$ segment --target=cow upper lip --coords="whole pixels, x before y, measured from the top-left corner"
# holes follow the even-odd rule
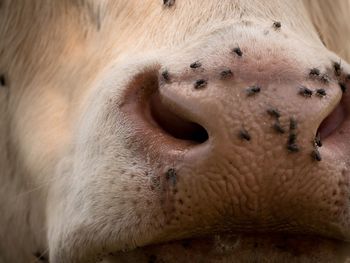
[[[166,254],[173,254],[177,252],[181,253],[175,256],[179,261],[183,253],[191,254],[192,258],[203,256],[205,253],[206,261],[209,262],[211,258],[219,255],[223,260],[228,259],[235,255],[240,256],[237,250],[242,249],[255,249],[259,246],[264,246],[264,251],[274,251],[278,253],[292,252],[296,250],[300,252],[300,248],[303,252],[300,254],[307,253],[320,253],[322,250],[322,246],[330,245],[335,247],[340,250],[348,249],[350,244],[346,242],[333,239],[330,239],[320,236],[294,235],[280,234],[253,234],[226,233],[222,234],[215,234],[201,237],[171,241],[162,243],[149,245],[125,252],[118,251],[110,254],[111,260],[120,258],[121,257],[127,258],[132,253],[149,255]],[[221,245],[229,249],[217,250],[218,241],[223,243]],[[306,245],[308,248],[304,249]]]

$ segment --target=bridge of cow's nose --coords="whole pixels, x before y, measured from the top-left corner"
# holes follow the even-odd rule
[[[346,186],[338,184],[339,180],[347,181],[342,167],[331,164],[335,158],[322,143],[318,131],[323,134],[329,120],[321,125],[323,121],[338,106],[349,80],[347,64],[338,65],[334,59],[316,58],[305,59],[308,53],[297,54],[296,50],[283,48],[267,57],[268,48],[259,52],[246,45],[234,45],[216,53],[208,54],[201,59],[184,59],[180,56],[175,64],[168,63],[159,69],[140,74],[131,85],[135,95],[127,97],[124,109],[135,127],[135,138],[140,144],[141,156],[147,156],[153,170],[150,174],[152,195],[158,199],[163,232],[171,231],[170,237],[185,237],[192,234],[229,229],[235,231],[283,231],[316,233],[339,238],[346,236],[340,226],[346,225],[345,218],[349,211],[343,205],[348,194]],[[346,118],[344,114],[336,122],[339,127]],[[342,114],[335,113],[337,119]]]

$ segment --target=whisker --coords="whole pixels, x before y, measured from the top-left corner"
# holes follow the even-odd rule
[[[35,187],[27,191],[25,191],[21,193],[19,193],[16,197],[15,195],[14,199],[17,199],[13,201],[18,201],[18,199],[21,199],[32,193],[37,191],[41,189],[49,184],[54,182],[60,178],[58,177],[56,177],[44,182],[38,186]]]

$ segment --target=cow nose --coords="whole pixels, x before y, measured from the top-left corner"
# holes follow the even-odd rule
[[[348,180],[344,166],[339,164],[339,155],[334,154],[334,142],[328,130],[336,130],[346,122],[347,113],[336,119],[338,108],[348,108],[339,101],[347,101],[341,82],[347,82],[345,73],[340,76],[335,73],[331,59],[318,65],[319,58],[307,60],[302,57],[295,57],[296,51],[281,51],[273,56],[264,57],[269,51],[233,46],[217,54],[205,56],[201,61],[179,57],[174,64],[169,63],[143,72],[135,77],[130,85],[129,101],[122,108],[134,130],[128,136],[140,157],[146,163],[150,203],[152,204],[152,214],[156,214],[159,236],[168,235],[162,241],[228,230],[242,232],[284,232],[316,234],[343,239],[349,237],[347,215]],[[323,144],[319,141],[318,130],[325,140]]]

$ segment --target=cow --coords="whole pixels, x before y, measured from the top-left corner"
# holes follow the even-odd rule
[[[346,262],[350,255],[350,116],[350,99],[348,90],[350,79],[350,25],[347,21],[350,9],[350,2],[346,0],[265,0],[99,0],[0,0],[0,263],[49,262],[53,263],[124,262]]]

